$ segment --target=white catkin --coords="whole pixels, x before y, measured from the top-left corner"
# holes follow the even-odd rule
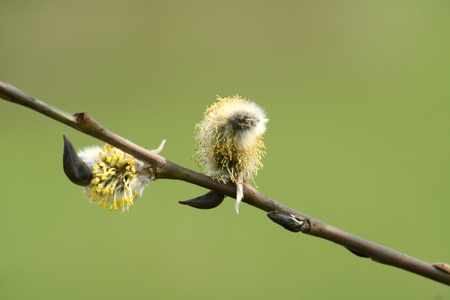
[[[243,197],[243,182],[248,179],[254,177],[262,166],[261,160],[265,153],[262,149],[265,149],[262,139],[266,129],[267,119],[263,109],[256,104],[246,100],[237,95],[233,97],[223,98],[219,97],[217,102],[207,109],[204,119],[201,123],[197,124],[196,131],[197,146],[196,150],[197,160],[197,164],[203,167],[206,174],[224,182],[231,181],[237,184],[237,190],[235,210],[239,212],[239,205]]]

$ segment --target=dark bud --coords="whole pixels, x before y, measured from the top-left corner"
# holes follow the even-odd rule
[[[302,227],[306,224],[305,220],[303,220],[291,214],[284,213],[276,211],[272,211],[274,212],[269,212],[267,215],[272,221],[280,225],[286,229],[292,232],[297,232],[302,231]]]
[[[345,249],[347,249],[352,253],[357,256],[359,257],[366,258],[370,257],[360,252],[347,248]]]
[[[90,169],[82,159],[78,156],[74,147],[72,143],[66,135],[63,135],[64,143],[63,161],[63,165],[64,171],[66,175],[73,183],[78,185],[85,186],[89,185],[93,177],[92,171]]]
[[[211,209],[216,207],[220,205],[223,201],[225,196],[219,193],[212,191],[210,191],[204,195],[188,200],[183,201],[179,201],[180,204],[187,205],[195,208],[202,209]]]

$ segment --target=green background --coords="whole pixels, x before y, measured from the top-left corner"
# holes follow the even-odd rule
[[[198,171],[192,159],[194,125],[202,119],[204,110],[219,96],[242,95],[264,107],[270,120],[265,138],[268,153],[256,181],[261,191],[276,200],[341,229],[431,263],[439,261],[450,263],[450,158],[450,1],[65,1],[2,1],[0,7],[0,80],[12,84],[39,99],[72,113],[85,111],[109,129],[146,148],[153,149],[166,137],[165,158]],[[0,299],[450,299],[450,288],[413,274],[356,257],[343,248],[324,240],[289,232],[273,224],[263,212],[243,203],[239,217],[234,212],[232,198],[212,211],[198,211],[176,203],[207,192],[202,188],[181,182],[161,180],[150,184],[128,215],[110,212],[89,204],[80,187],[71,184],[62,171],[62,133],[66,133],[78,148],[103,143],[25,108],[0,101],[1,208],[0,213]]]

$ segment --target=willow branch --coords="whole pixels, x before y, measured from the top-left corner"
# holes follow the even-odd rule
[[[436,281],[450,286],[450,276],[449,265],[442,263],[431,264],[361,238],[334,227],[295,210],[271,199],[247,183],[245,183],[243,202],[265,211],[273,221],[294,232],[300,232],[328,240],[345,247],[358,256],[370,258],[374,261],[399,268]],[[169,179],[180,180],[203,187],[221,194],[234,198],[236,194],[236,188],[234,184],[226,184],[213,180],[208,176],[181,166],[164,158],[121,137],[102,126],[86,113],[71,114],[45,103],[30,96],[9,84],[0,82],[0,98],[29,108],[93,137],[116,147],[151,165],[155,169],[158,179]]]

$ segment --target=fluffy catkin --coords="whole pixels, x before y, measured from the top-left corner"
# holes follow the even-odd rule
[[[155,180],[152,174],[148,171],[148,167],[145,163],[122,151],[110,145],[106,145],[102,147],[95,146],[86,148],[78,153],[79,156],[90,169],[93,175],[93,179],[85,188],[85,195],[98,205],[112,211],[117,211],[128,212],[130,208],[134,203],[142,194],[145,187],[149,182]],[[151,151],[157,154],[162,150],[165,140],[161,144],[158,149]]]
[[[235,209],[238,214],[239,210],[239,205],[243,197],[243,182],[248,179],[256,175],[258,170],[262,167],[261,159],[265,155],[263,138],[266,128],[267,119],[263,109],[256,104],[246,100],[238,95],[232,97],[222,98],[218,97],[218,101],[208,108],[204,114],[204,120],[196,126],[196,161],[198,165],[204,168],[205,173],[215,179],[225,182],[234,182],[237,186],[237,191]]]

